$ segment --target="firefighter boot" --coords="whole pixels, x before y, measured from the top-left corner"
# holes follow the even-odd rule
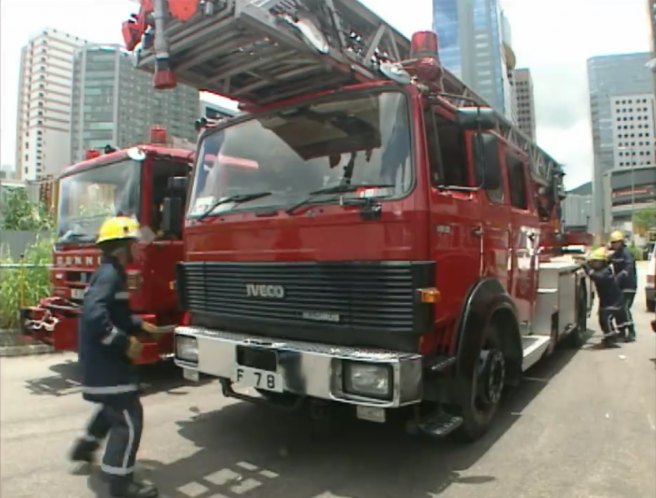
[[[116,486],[110,486],[110,493],[112,497],[125,498],[156,498],[158,495],[158,490],[154,485],[131,480],[126,485]]]
[[[95,451],[98,449],[99,445],[97,441],[83,438],[79,438],[75,443],[70,453],[70,459],[75,462],[85,462],[92,464],[95,458]]]

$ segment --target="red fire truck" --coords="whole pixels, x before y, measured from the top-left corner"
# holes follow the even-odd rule
[[[170,226],[170,221],[164,218],[164,205],[167,212],[177,209],[181,213],[184,205],[185,185],[193,160],[193,151],[169,146],[165,128],[154,127],[151,131],[151,143],[120,150],[109,150],[104,154],[97,150],[88,150],[85,160],[66,169],[57,181],[57,226],[51,273],[53,296],[42,299],[38,306],[22,309],[23,332],[33,339],[50,344],[58,351],[76,351],[78,340],[78,321],[81,303],[88,280],[100,261],[100,252],[94,244],[99,226],[107,216],[120,213],[138,217],[147,239],[138,245],[135,261],[127,270],[131,306],[145,319],[159,325],[179,324],[181,313],[175,292],[171,286],[177,262],[181,260],[183,251],[182,232]],[[173,332],[155,339],[150,335],[144,333],[140,338],[144,344],[142,355],[136,362],[140,364],[153,363],[173,354]]]
[[[178,265],[177,286],[186,313],[185,324],[176,328],[176,362],[192,380],[202,373],[219,378],[224,395],[289,408],[340,403],[362,419],[383,423],[391,410],[407,411],[410,428],[437,437],[455,432],[467,440],[479,437],[490,426],[505,387],[517,384],[523,373],[565,339],[577,347],[583,342],[590,301],[589,281],[571,259],[556,256],[560,234],[560,205],[564,197],[562,167],[440,65],[436,34],[417,32],[411,42],[356,0],[180,1],[143,1],[141,12],[123,26],[127,47],[137,52],[138,67],[153,72],[155,88],[170,88],[179,81],[240,100],[249,114],[204,131],[199,141],[196,169],[187,200],[184,262]]]

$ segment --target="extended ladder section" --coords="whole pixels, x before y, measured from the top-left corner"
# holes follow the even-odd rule
[[[178,82],[186,84],[255,106],[262,106],[276,101],[338,88],[351,84],[384,79],[396,70],[403,72],[404,66],[426,55],[412,53],[410,41],[387,23],[356,0],[141,0],[141,13],[122,28],[128,49],[135,49],[137,67],[155,73],[155,88],[172,88]],[[499,132],[524,150],[530,156],[534,181],[546,186],[556,186],[559,196],[562,189],[562,171],[558,164],[504,118],[500,118]],[[448,100],[457,107],[488,104],[456,77],[442,68],[439,97]]]

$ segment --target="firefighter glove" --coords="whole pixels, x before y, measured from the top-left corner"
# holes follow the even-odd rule
[[[128,357],[133,360],[140,356],[143,349],[143,345],[138,339],[133,336],[130,336],[128,345],[127,354]]]

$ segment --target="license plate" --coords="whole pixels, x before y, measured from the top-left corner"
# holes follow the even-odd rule
[[[384,423],[386,418],[385,413],[385,409],[375,407],[363,406],[357,405],[356,412],[357,418],[364,420],[380,423]]]
[[[197,382],[199,381],[199,372],[196,370],[191,369],[183,368],[183,378],[190,381]]]
[[[246,367],[239,365],[236,366],[231,380],[236,383],[269,391],[279,392],[283,392],[283,386],[282,377],[278,374],[274,372]]]
[[[71,298],[74,299],[83,299],[84,297],[85,289],[71,289]]]

